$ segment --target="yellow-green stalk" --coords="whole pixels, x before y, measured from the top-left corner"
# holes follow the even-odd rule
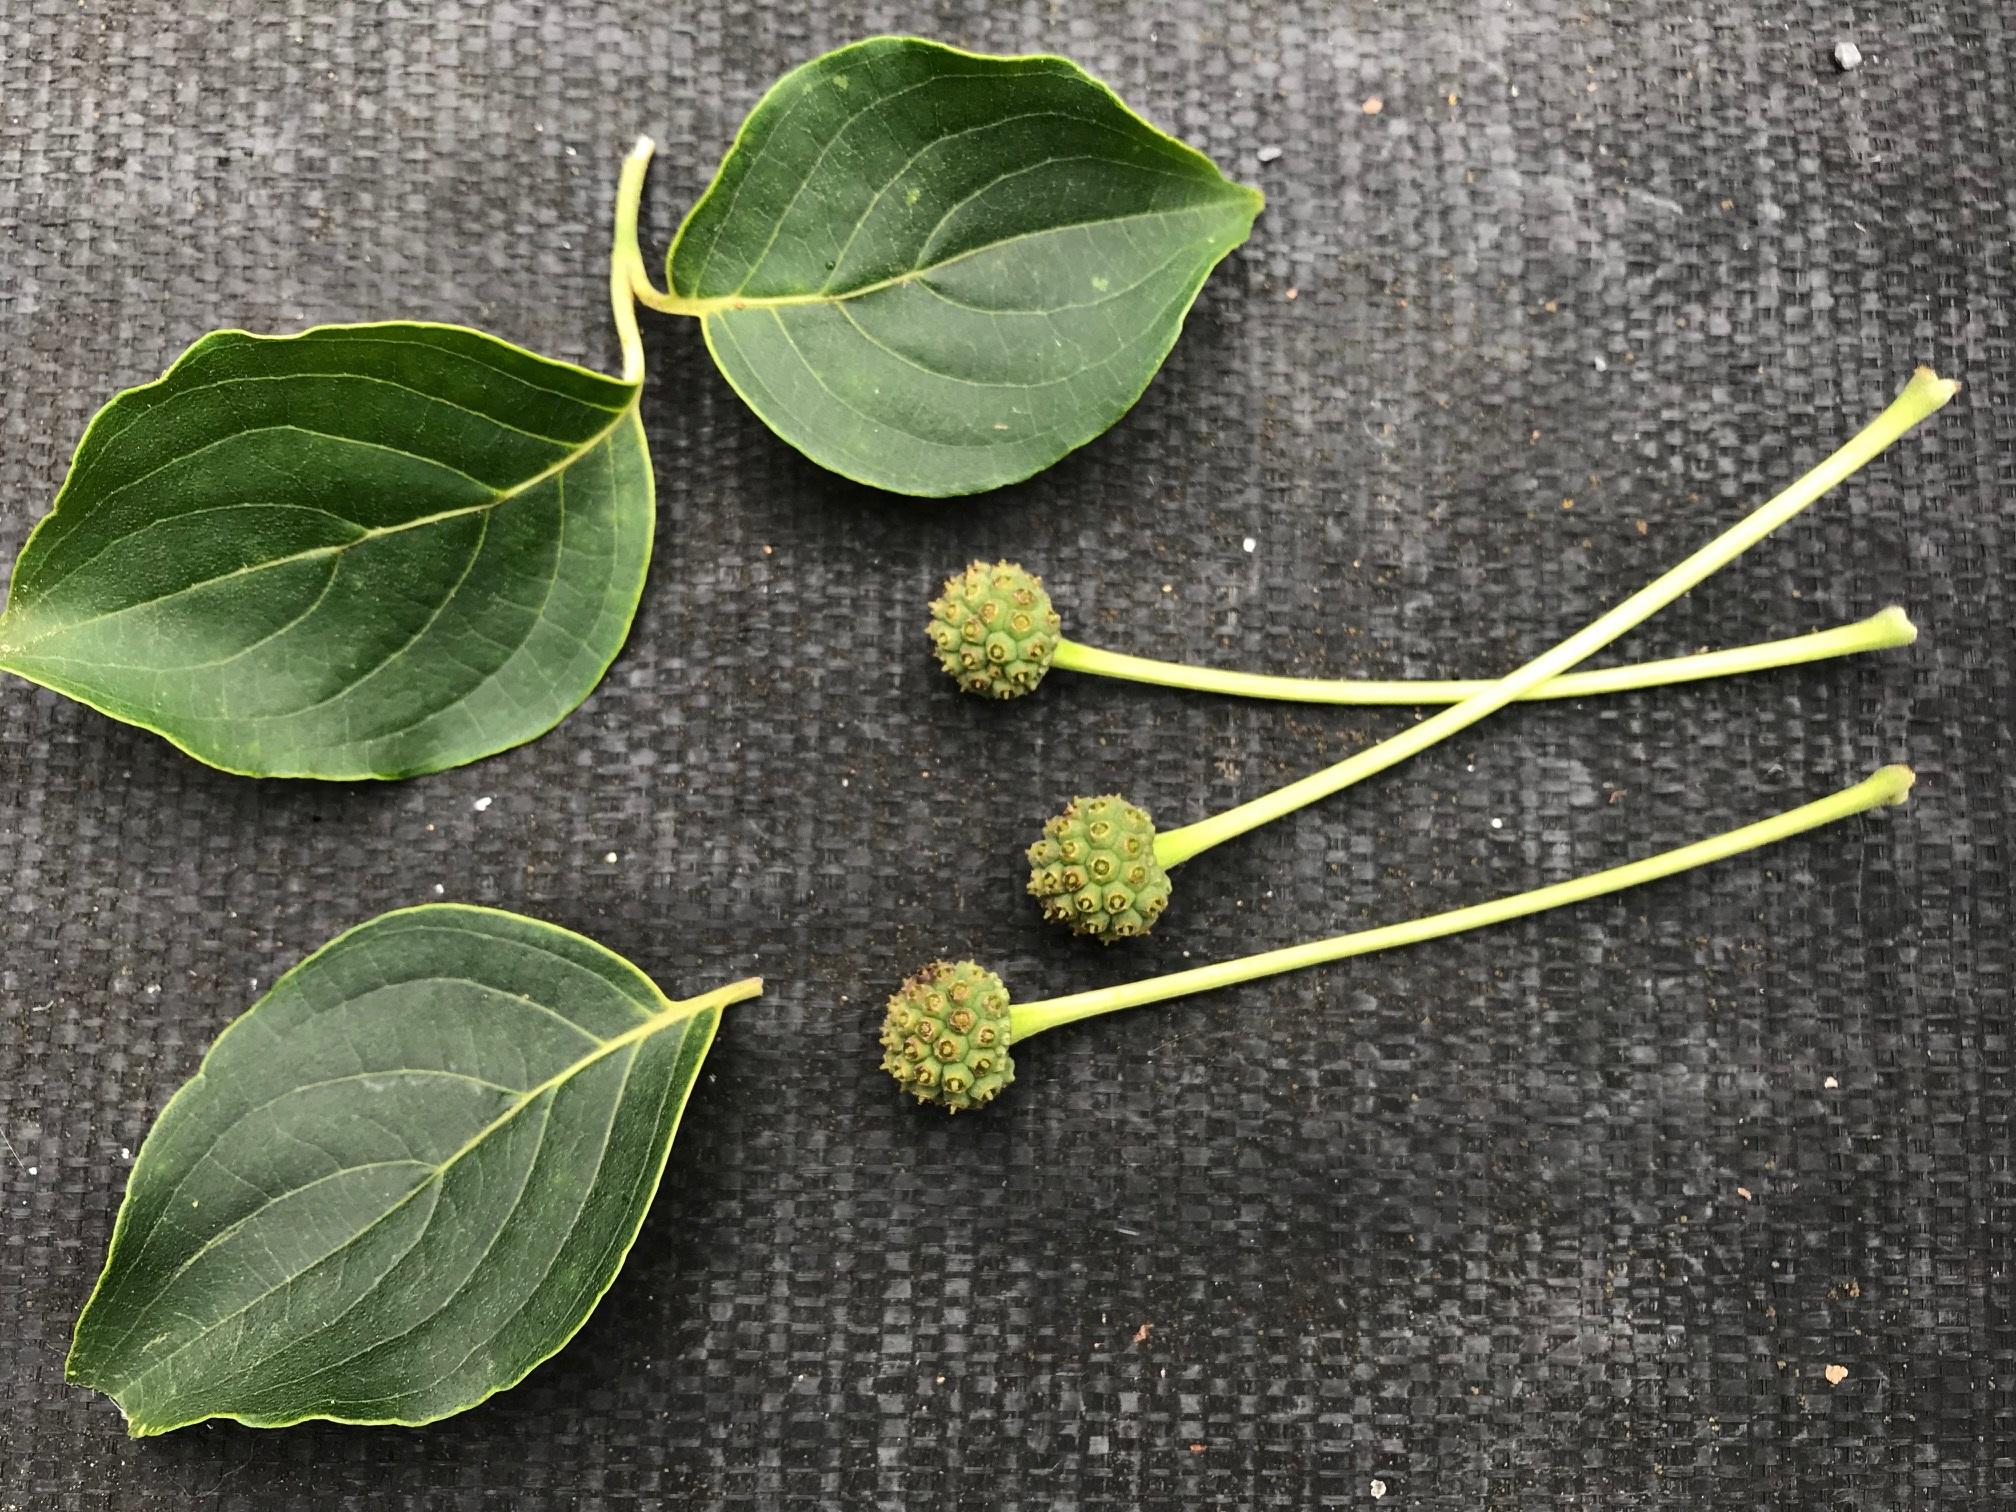
[[[1570,670],[1726,565],[1852,475],[1950,400],[1960,386],[1920,367],[1892,405],[1824,462],[1679,564],[1540,656],[1399,734],[1328,768],[1208,819],[1169,831],[1157,831],[1148,820],[1149,855],[1138,880],[1098,881],[1092,868],[1115,860],[1090,831],[1085,810],[1094,803],[1147,817],[1145,810],[1117,795],[1073,801],[1029,848],[1029,892],[1040,901],[1045,917],[1105,942],[1138,935],[1152,928],[1169,899],[1168,871],[1206,850],[1378,774],[1472,725]]]
[[[1052,668],[1177,689],[1264,700],[1348,706],[1455,704],[1492,686],[1492,679],[1327,679],[1251,673],[1148,658],[1087,646],[1062,634],[1061,619],[1039,577],[1016,563],[976,561],[944,582],[926,627],[943,669],[965,691],[984,698],[1011,699],[1032,692]],[[1522,702],[1615,694],[1789,667],[1913,644],[1918,632],[1903,608],[1892,606],[1854,623],[1759,643],[1563,675],[1522,693]]]
[[[999,976],[971,961],[932,963],[904,983],[889,1001],[881,1033],[884,1069],[920,1101],[959,1111],[986,1105],[1014,1079],[1012,1051],[1034,1035],[1090,1017],[1182,997],[1484,927],[1618,892],[1759,848],[1884,805],[1904,803],[1914,779],[1909,767],[1894,764],[1841,791],[1758,822],[1679,848],[1572,880],[1463,908],[1118,986],[1015,1005]]]

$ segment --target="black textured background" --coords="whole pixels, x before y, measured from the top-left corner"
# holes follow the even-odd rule
[[[820,472],[765,432],[712,370],[693,327],[646,316],[662,542],[636,632],[603,688],[550,737],[475,767],[391,787],[256,783],[210,773],[156,739],[11,680],[0,704],[0,1508],[1387,1507],[2016,1506],[2016,1211],[2010,1166],[2016,357],[2011,331],[2016,17],[2006,0],[1857,4],[1291,3],[349,4],[0,0],[0,549],[11,561],[94,408],[208,330],[406,316],[473,323],[552,355],[614,364],[602,284],[610,188],[632,135],[660,138],[646,228],[659,252],[762,87],[791,64],[857,35],[902,28],[989,50],[1061,50],[1271,197],[1253,239],[1212,278],[1166,371],[1116,431],[1025,487],[950,505],[879,497]],[[681,992],[760,969],[773,987],[726,1026],[630,1265],[578,1340],[513,1393],[426,1431],[207,1426],[132,1445],[111,1402],[64,1386],[61,1357],[148,1121],[254,989],[346,925],[436,895],[517,908],[588,932]],[[1046,933],[1018,893],[1016,850],[1072,791],[1122,787],[1170,823],[1221,808],[1401,726],[1407,711],[1270,710],[1059,676],[1017,706],[965,701],[934,669],[919,627],[936,579],[975,555],[1013,554],[1045,573],[1074,634],[1117,648],[1329,674],[1491,672],[1543,647],[1700,542],[1874,414],[1921,359],[1969,382],[1958,402],[1878,466],[1618,648],[1631,657],[1793,632],[1904,602],[1925,631],[1914,651],[1725,685],[1507,714],[1395,774],[1187,867],[1157,939],[1107,954]],[[976,953],[1029,998],[1455,904],[1573,874],[1763,815],[1902,757],[1922,774],[1911,806],[1613,901],[1451,942],[1076,1028],[1031,1045],[1002,1104],[956,1123],[906,1108],[875,1066],[871,1022],[894,979],[938,952]]]

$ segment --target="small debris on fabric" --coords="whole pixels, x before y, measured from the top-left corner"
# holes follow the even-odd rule
[[[1490,820],[1490,827],[1494,830],[1498,830],[1503,828],[1503,819],[1495,817]]]
[[[1206,1452],[1206,1444],[1199,1442],[1192,1442],[1189,1446],[1189,1451],[1193,1454],[1200,1454]]]
[[[1292,286],[1285,291],[1284,300],[1291,302],[1297,299],[1299,295],[1299,288]]]
[[[1739,1186],[1735,1189],[1737,1194],[1747,1202],[1753,1200],[1753,1193],[1746,1187]]]
[[[1259,148],[1256,153],[1256,160],[1262,163],[1269,163],[1279,160],[1283,155],[1283,148],[1273,145],[1268,145]]]
[[[1829,1364],[1823,1371],[1824,1376],[1830,1386],[1837,1386],[1847,1379],[1849,1372],[1846,1366],[1838,1364]]]
[[[472,806],[475,812],[481,813],[486,811],[492,806],[494,799],[489,795],[475,799]]]
[[[1139,1327],[1133,1337],[1132,1342],[1137,1345],[1147,1342],[1151,1334],[1153,1325],[1148,1322],[1143,1322]]]
[[[1607,361],[1600,355],[1592,358],[1592,362],[1595,370],[1600,373],[1607,371]]]
[[[1823,1080],[1823,1089],[1838,1089],[1839,1085],[1838,1081],[1835,1077],[1830,1075]]]
[[[445,884],[435,883],[434,890],[437,895],[445,895]]]
[[[603,859],[606,864],[615,864],[619,858],[617,852],[612,850],[606,853]]]
[[[1252,554],[1257,550],[1257,542],[1254,537],[1248,536],[1243,538],[1242,543],[1242,548],[1245,553]]]
[[[1833,52],[1833,58],[1838,68],[1843,72],[1849,72],[1858,68],[1863,62],[1863,56],[1855,43],[1847,40],[1836,42]]]
[[[1386,1483],[1380,1479],[1373,1479],[1370,1483],[1368,1490],[1372,1498],[1376,1500],[1383,1498],[1388,1489]]]
[[[1375,116],[1383,112],[1383,99],[1375,95],[1365,100],[1361,107],[1362,113],[1368,116]]]

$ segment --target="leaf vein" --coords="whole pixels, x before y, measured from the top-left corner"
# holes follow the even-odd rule
[[[314,548],[255,563],[141,601],[30,634],[11,649],[23,649],[51,635],[71,632],[221,582],[305,560],[338,554],[377,539],[492,510],[559,475],[609,440],[633,411],[626,409],[611,425],[574,452],[519,483],[495,492],[489,499],[386,526],[365,527],[367,533],[350,542]],[[352,438],[328,436],[330,440],[347,441]],[[366,447],[376,443],[352,442]]]
[[[177,1356],[343,1252],[400,1211],[422,1191],[438,1187],[442,1178],[471,1152],[545,1094],[562,1085],[603,1058],[671,1024],[692,1018],[695,1011],[673,1003],[666,1010],[612,1039],[528,1091],[433,1168],[430,1174],[383,1212],[331,1250],[211,1324],[200,1326],[196,1334],[125,1382],[128,1389]]]
[[[280,1392],[348,1365],[365,1355],[394,1345],[445,1311],[465,1290],[476,1276],[519,1209],[545,1143],[557,1097],[557,1091],[544,1100],[538,1134],[508,1208],[496,1224],[482,1252],[453,1292],[434,1310],[397,1335],[375,1340],[343,1359],[321,1366],[304,1374],[263,1388],[270,1392]],[[318,1332],[327,1333],[369,1299],[407,1256],[402,1255],[400,1261],[378,1278],[371,1287],[359,1295],[334,1318],[319,1327]],[[259,1368],[297,1341],[292,1340],[232,1374],[238,1378]]]
[[[928,436],[897,424],[892,420],[867,413],[832,389],[799,347],[779,312],[769,311],[777,322],[785,340],[813,380],[838,404],[875,426],[895,431],[927,445],[962,450],[985,450],[1005,445],[1022,444],[1050,435],[1061,426],[1054,426],[1026,435],[1005,434],[993,439],[974,441],[949,441]]]

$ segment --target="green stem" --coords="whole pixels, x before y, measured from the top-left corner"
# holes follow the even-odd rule
[[[656,146],[652,138],[640,137],[625,161],[619,178],[616,245],[612,269],[612,292],[621,286],[616,296],[622,308],[628,312],[632,300],[661,313],[698,317],[734,305],[733,301],[720,300],[708,301],[687,299],[674,292],[661,291],[652,283],[638,243],[637,223],[645,173]],[[634,314],[618,316],[620,327],[627,318],[634,332]]]
[[[1662,660],[1567,674],[1524,692],[1524,701],[1578,698],[1763,671],[1913,644],[1918,633],[1903,608],[1892,606],[1855,623],[1783,639]],[[1455,704],[1493,686],[1490,680],[1426,680],[1312,679],[1205,668],[1106,651],[1060,638],[1051,665],[1073,671],[1186,690],[1250,698],[1338,705],[1408,705]]]
[[[638,242],[638,221],[643,182],[656,144],[648,137],[640,137],[621,167],[616,197],[610,280],[613,313],[623,355],[622,381],[641,384],[645,375],[645,362],[635,308],[639,280],[648,286]]]
[[[679,1001],[676,1006],[696,1013],[727,1006],[760,996],[764,989],[764,978],[752,977],[731,982],[695,998]]]
[[[1412,727],[1329,768],[1204,821],[1161,834],[1155,842],[1155,858],[1170,868],[1205,850],[1377,774],[1463,730],[1602,649],[1746,551],[1869,462],[1951,399],[1959,385],[1921,367],[1893,403],[1851,440],[1785,491],[1580,631],[1497,682]]]
[[[1123,985],[1011,1007],[1011,1041],[1018,1045],[1031,1035],[1094,1016],[1180,997],[1480,928],[1613,893],[1755,849],[1883,805],[1903,803],[1914,780],[1910,768],[1894,764],[1833,795],[1703,841],[1566,882],[1451,911]]]

